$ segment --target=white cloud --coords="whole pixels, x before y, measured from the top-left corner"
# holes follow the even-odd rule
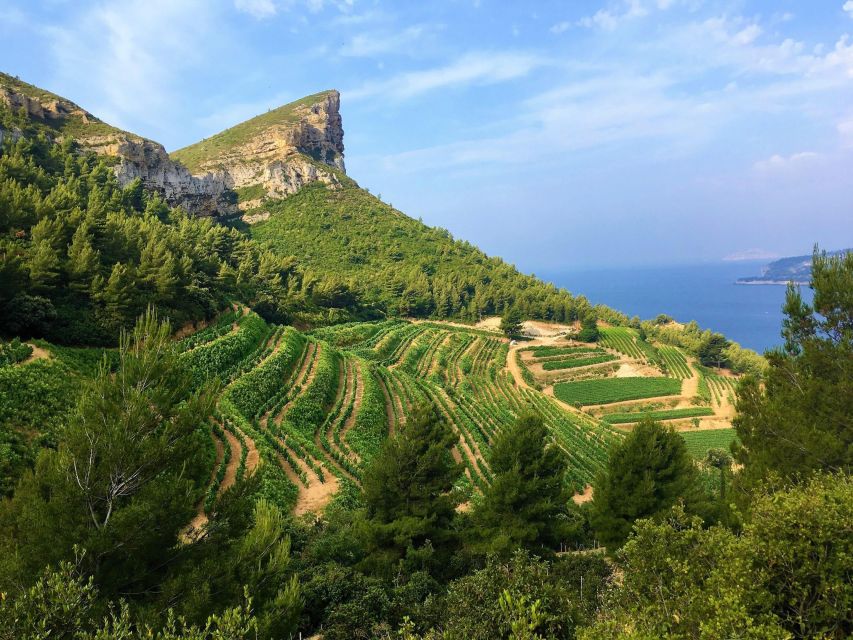
[[[562,21],[555,24],[550,27],[550,32],[554,34],[560,34],[566,31],[572,27],[571,23],[567,21]]]
[[[128,128],[128,122],[145,123],[159,131],[169,117],[174,115],[183,74],[210,62],[206,58],[205,45],[209,40],[215,13],[204,0],[132,0],[121,4],[101,3],[90,8],[62,27],[47,27],[45,32],[55,59],[55,91],[70,96],[80,96],[78,101],[108,122]],[[219,43],[225,39],[225,31],[218,30]]]
[[[258,19],[268,18],[274,16],[277,12],[277,8],[273,0],[234,0],[234,5],[237,10],[248,14]]]
[[[582,27],[589,28],[598,28],[607,31],[614,30],[623,23],[630,20],[647,16],[651,10],[640,0],[623,0],[621,5],[612,9],[601,9],[591,16],[587,16],[580,19],[577,24]],[[655,6],[659,9],[667,9],[673,4],[672,0],[659,0]]]
[[[845,147],[853,148],[853,113],[839,122],[836,126],[837,130],[841,137],[842,143]]]
[[[842,8],[852,19],[853,17],[853,0],[847,0],[844,4]]]
[[[810,165],[821,158],[821,154],[810,151],[804,151],[785,156],[775,154],[764,160],[759,161],[754,164],[754,168],[759,172],[786,171]]]
[[[344,56],[351,57],[370,57],[391,52],[397,52],[412,46],[424,36],[427,30],[423,25],[414,26],[392,33],[381,33],[373,32],[356,34],[340,49],[339,53]]]
[[[358,88],[343,92],[347,100],[354,100],[377,96],[401,100],[406,99],[432,91],[449,87],[492,84],[506,81],[525,76],[533,69],[544,64],[538,57],[524,53],[500,53],[478,52],[467,54],[449,64],[436,68],[403,73],[382,81],[367,83]]]

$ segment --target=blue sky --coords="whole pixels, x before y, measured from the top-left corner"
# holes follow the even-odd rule
[[[462,0],[399,3],[350,0],[128,0],[114,3],[57,0],[0,0],[0,69],[71,98],[101,118],[176,149],[282,103],[331,87],[341,90],[348,173],[361,184],[410,215],[443,227],[528,271],[708,261],[749,251],[780,255],[808,252],[815,241],[830,249],[853,245],[853,0],[612,0],[549,2]]]

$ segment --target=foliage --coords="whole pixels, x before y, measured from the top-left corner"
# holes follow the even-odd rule
[[[595,315],[587,314],[581,319],[581,329],[576,336],[576,339],[582,342],[590,343],[598,341],[600,335]]]
[[[566,360],[561,360],[547,361],[542,364],[543,370],[547,371],[558,370],[580,367],[603,363],[613,361],[617,359],[617,357],[607,354],[584,358],[573,358]]]
[[[188,519],[210,471],[198,463],[202,450],[198,427],[212,411],[212,388],[192,393],[192,378],[179,366],[168,323],[160,324],[151,312],[140,320],[132,333],[122,337],[117,373],[104,367],[86,387],[72,421],[63,432],[58,450],[42,449],[34,472],[26,475],[11,501],[0,510],[0,543],[4,560],[0,566],[0,584],[5,586],[37,574],[46,565],[67,558],[76,544],[89,551],[85,567],[94,577],[97,584],[111,593],[128,588],[146,590],[152,577],[146,564],[173,544],[181,527]]]
[[[32,355],[33,350],[30,345],[21,342],[19,338],[15,338],[7,343],[0,340],[0,367],[11,364],[15,364],[24,361]]]
[[[364,502],[366,506],[365,533],[368,556],[364,562],[365,568],[378,575],[391,576],[401,563],[409,573],[423,569],[438,573],[446,571],[447,554],[453,550],[455,534],[452,529],[457,498],[452,491],[454,484],[461,474],[461,468],[452,460],[449,450],[458,439],[433,408],[420,407],[410,416],[402,429],[384,443],[378,454],[364,472],[363,481]]]
[[[356,291],[361,302],[392,316],[455,317],[475,322],[484,314],[501,315],[508,308],[515,308],[523,317],[570,321],[590,307],[584,298],[574,298],[566,291],[519,273],[515,268],[496,258],[490,258],[467,242],[454,240],[446,230],[428,227],[404,215],[346,180],[340,189],[331,189],[320,183],[312,183],[286,199],[263,205],[271,214],[270,219],[251,226],[248,231],[252,237],[263,242],[280,256],[295,256],[312,271],[305,274],[309,281],[312,274],[332,274],[340,286]],[[319,212],[306,217],[305,211]]]
[[[642,411],[630,413],[610,413],[602,416],[602,419],[609,424],[622,424],[638,422],[642,420],[647,419],[659,421],[664,420],[673,420],[693,417],[710,416],[714,413],[712,408],[708,407],[697,407],[692,408],[652,411]]]
[[[710,429],[712,430],[690,431],[686,431],[680,433],[686,444],[688,452],[696,459],[702,459],[710,449],[722,449],[728,451],[737,438],[736,430],[730,429]]]
[[[676,432],[650,420],[644,420],[612,450],[607,467],[596,477],[590,512],[590,521],[598,539],[612,551],[626,540],[635,520],[654,516],[669,510],[677,501],[684,500],[690,508],[695,508],[702,499],[696,487],[696,472],[683,440]]]
[[[511,307],[506,310],[501,318],[500,329],[503,334],[510,338],[520,335],[522,328],[522,315],[516,308]]]
[[[139,181],[120,187],[110,166],[90,153],[78,153],[73,143],[58,145],[43,133],[31,132],[14,141],[7,137],[0,148],[0,330],[23,336],[44,336],[66,344],[114,344],[120,330],[127,327],[151,303],[176,324],[212,316],[231,297],[273,308],[280,315],[314,308],[303,288],[302,276],[292,259],[273,255],[237,231],[168,208],[157,193],[145,193]],[[312,276],[312,289],[323,285],[324,279]],[[26,132],[29,124],[20,122]]]
[[[746,466],[743,484],[753,484],[769,473],[788,478],[807,475],[816,471],[853,470],[853,429],[849,423],[853,411],[853,269],[853,254],[831,257],[815,252],[812,271],[813,305],[807,305],[793,286],[788,288],[784,324],[785,350],[767,353],[769,365],[762,385],[754,378],[747,379],[739,390],[737,403],[738,417],[733,421],[742,445],[737,452],[737,459]]]
[[[681,381],[676,379],[661,377],[656,378],[636,377],[585,380],[555,384],[554,389],[555,396],[566,403],[585,405],[602,404],[661,396],[676,395],[681,392]]]
[[[514,424],[499,435],[493,445],[489,460],[493,478],[473,512],[469,535],[473,549],[483,555],[494,554],[506,559],[517,549],[522,548],[544,556],[552,553],[570,534],[566,506],[570,498],[564,486],[566,460],[561,450],[549,441],[548,431],[540,417],[531,414],[520,417]]]
[[[634,534],[616,557],[624,579],[612,588],[599,621],[580,635],[586,640],[609,638],[708,638],[736,637],[756,639],[797,638],[847,638],[853,631],[853,589],[849,577],[852,540],[848,524],[853,518],[853,484],[848,476],[822,476],[798,488],[760,495],[754,504],[752,517],[740,536],[720,526],[704,529],[700,519],[688,517],[679,507],[659,522],[644,520],[637,523]]]
[[[438,629],[450,640],[488,640],[520,637],[513,634],[513,622],[518,620],[518,611],[507,607],[509,601],[537,603],[534,631],[544,638],[573,638],[576,625],[582,617],[579,605],[580,598],[575,585],[561,579],[560,573],[554,570],[551,564],[520,551],[505,562],[490,559],[485,568],[452,582],[441,604],[442,618]],[[590,590],[596,589],[594,585],[587,585]]]

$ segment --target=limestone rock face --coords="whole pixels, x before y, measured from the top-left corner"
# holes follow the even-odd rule
[[[55,128],[60,139],[68,122],[74,123],[74,137],[83,148],[118,160],[114,168],[119,183],[125,185],[138,178],[148,190],[156,191],[172,206],[181,206],[196,216],[232,216],[250,204],[259,204],[261,200],[257,193],[278,199],[295,193],[307,184],[319,181],[333,188],[340,186],[340,173],[345,172],[342,122],[339,110],[340,98],[338,91],[328,91],[276,109],[170,155],[161,144],[105,124],[72,102],[0,74],[0,102],[17,111],[24,109],[29,117]],[[256,198],[239,206],[237,190],[251,186]],[[0,130],[0,140],[5,136],[16,136],[17,132]]]
[[[196,176],[213,176],[228,189],[260,186],[269,197],[285,197],[296,192],[308,183],[320,181],[334,188],[341,184],[336,171],[345,173],[342,119],[339,111],[340,97],[338,91],[329,91],[280,108],[257,117],[189,147],[174,152],[171,156],[176,161],[185,163]]]

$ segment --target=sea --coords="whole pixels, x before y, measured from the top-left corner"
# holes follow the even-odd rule
[[[664,313],[681,322],[696,321],[703,328],[722,333],[728,338],[760,353],[782,344],[781,330],[786,287],[782,285],[735,285],[737,278],[760,275],[764,262],[740,261],[687,265],[625,268],[579,269],[537,273],[540,278],[565,288],[577,295],[584,294],[593,304],[602,303],[631,317],[636,315],[645,320]],[[800,288],[805,299],[811,301],[813,292],[806,286]]]

